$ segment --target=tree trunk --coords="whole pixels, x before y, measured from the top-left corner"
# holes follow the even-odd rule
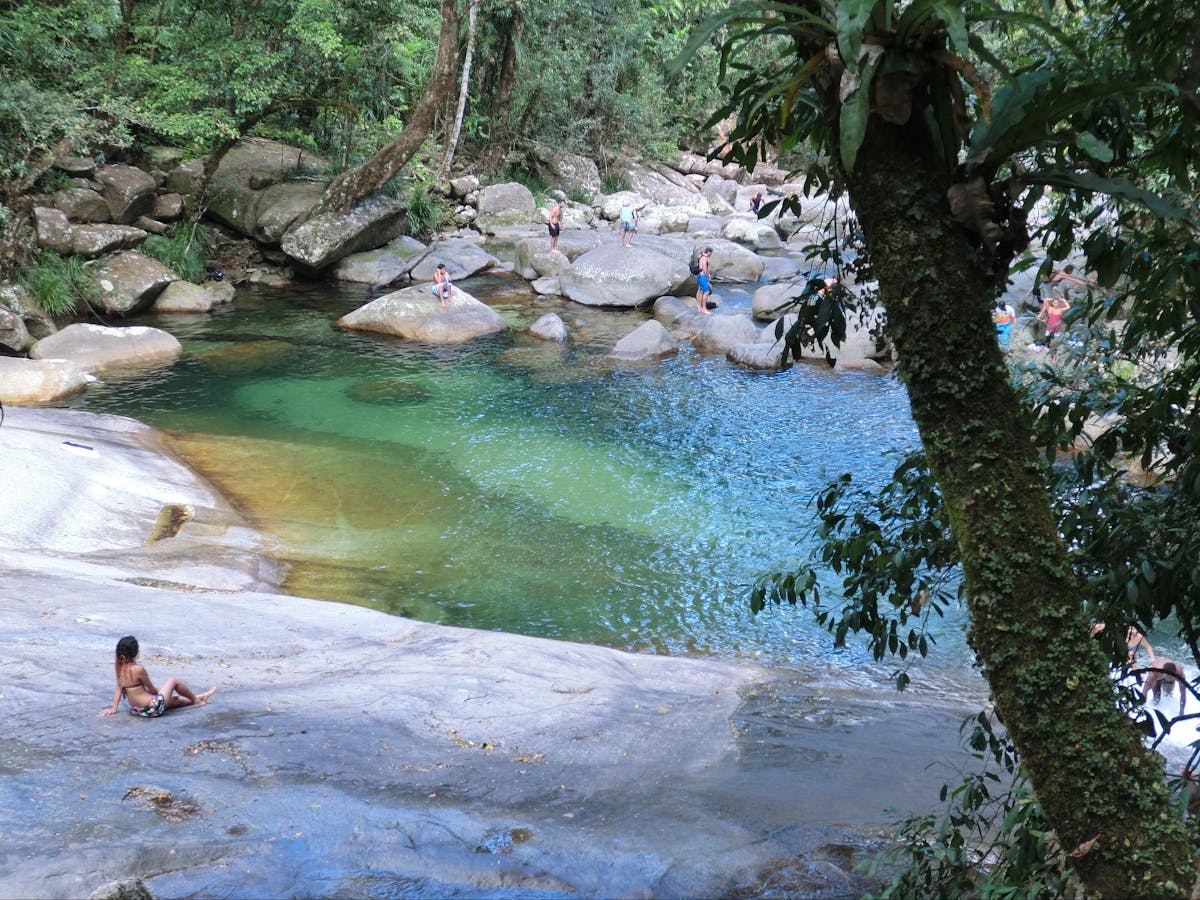
[[[1082,615],[1080,588],[1058,534],[1039,460],[995,338],[990,312],[997,284],[979,242],[952,222],[946,191],[950,183],[916,109],[907,126],[888,125],[873,115],[853,172],[847,178],[850,197],[863,230],[899,356],[898,371],[908,390],[913,414],[961,551],[971,622],[968,638],[987,677],[998,713],[1020,753],[1046,815],[1090,892],[1106,897],[1187,897],[1196,878],[1196,862],[1179,812],[1168,799],[1161,758],[1146,749],[1130,721],[1118,710],[1107,664]]]
[[[441,9],[442,21],[435,64],[421,99],[413,110],[402,133],[363,164],[343,173],[333,180],[320,201],[309,214],[310,219],[325,212],[336,211],[345,214],[356,201],[378,189],[398,173],[419,149],[431,131],[436,111],[452,88],[457,67],[457,39],[460,20],[456,0],[442,0]]]
[[[438,182],[446,180],[450,174],[461,130],[466,105],[476,37],[476,23],[479,0],[469,0],[468,29],[467,43],[461,77],[457,108],[447,145],[445,157],[437,178]]]

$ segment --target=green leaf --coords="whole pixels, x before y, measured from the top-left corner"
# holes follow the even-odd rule
[[[965,13],[962,6],[957,3],[949,3],[944,0],[934,0],[931,6],[933,12],[946,27],[950,38],[951,46],[961,55],[967,53],[969,49],[969,44]]]
[[[1159,194],[1137,187],[1124,178],[1108,178],[1087,172],[1049,171],[1026,175],[1026,183],[1047,185],[1061,188],[1082,190],[1131,201],[1140,205],[1161,219],[1178,219],[1196,227],[1198,223],[1193,215]]]
[[[1093,158],[1103,163],[1110,163],[1114,157],[1113,149],[1105,142],[1089,131],[1081,131],[1076,136],[1076,145]]]
[[[863,68],[860,82],[851,94],[843,99],[839,115],[840,152],[843,166],[846,172],[851,172],[865,136],[870,110],[870,84],[884,54],[875,52],[869,56],[867,63]]]
[[[848,71],[857,70],[864,29],[874,10],[877,0],[842,0],[837,4],[836,17],[838,50]]]

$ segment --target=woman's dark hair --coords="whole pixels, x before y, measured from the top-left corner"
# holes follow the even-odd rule
[[[139,646],[135,637],[127,635],[119,639],[116,646],[116,658],[114,664],[114,669],[118,682],[120,682],[120,673],[122,662],[131,663],[136,657],[139,651]]]

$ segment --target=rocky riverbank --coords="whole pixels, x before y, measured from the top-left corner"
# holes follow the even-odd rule
[[[0,492],[2,670],[0,895],[73,898],[113,880],[140,877],[157,896],[386,894],[572,896],[857,895],[864,884],[851,870],[854,856],[876,845],[887,804],[908,810],[927,806],[955,759],[958,709],[906,704],[895,695],[862,696],[790,672],[730,661],[637,655],[595,647],[424,624],[363,609],[262,592],[271,583],[270,538],[254,532],[206,485],[156,448],[154,432],[127,420],[60,411],[16,410],[0,425],[0,447],[12,489]],[[137,634],[150,675],[219,689],[211,705],[152,720],[96,716],[112,694],[112,647],[125,632]]]

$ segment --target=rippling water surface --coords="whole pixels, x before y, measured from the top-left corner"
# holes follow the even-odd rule
[[[332,322],[368,299],[363,289],[241,290],[235,305],[208,316],[146,319],[182,339],[185,358],[153,376],[108,381],[89,391],[76,405],[131,416],[171,432],[176,449],[236,502],[259,526],[281,538],[280,556],[289,563],[286,589],[297,594],[358,603],[430,621],[658,651],[753,656],[772,663],[866,671],[867,656],[858,648],[837,651],[803,611],[780,610],[750,615],[746,588],[759,573],[799,562],[810,547],[811,498],[828,480],[847,470],[866,483],[881,483],[896,460],[885,451],[914,447],[918,440],[903,388],[892,378],[834,374],[822,365],[800,365],[785,373],[755,374],[689,350],[662,364],[633,367],[607,364],[601,354],[646,316],[549,302],[530,295],[521,280],[490,277],[461,285],[502,312],[514,331],[459,347],[433,347],[335,329]],[[520,334],[535,317],[557,310],[574,337],[568,350]],[[950,622],[941,634],[949,662],[963,667],[960,627]]]

